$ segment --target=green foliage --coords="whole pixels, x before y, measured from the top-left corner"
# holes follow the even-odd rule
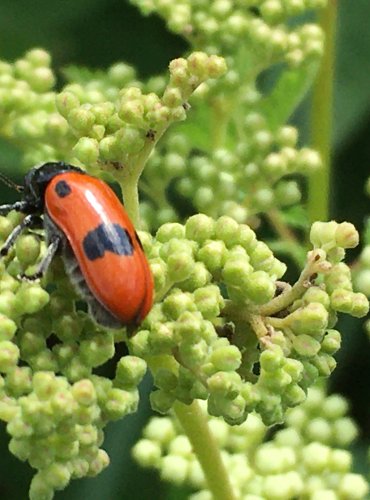
[[[119,182],[128,212],[137,226],[154,278],[156,304],[135,335],[127,340],[125,330],[109,331],[100,327],[84,312],[58,258],[40,283],[21,282],[19,274],[31,274],[47,249],[36,233],[21,235],[10,255],[0,261],[0,419],[6,423],[11,453],[37,470],[30,487],[31,500],[50,499],[73,479],[97,475],[110,463],[102,447],[106,424],[136,412],[139,400],[138,386],[149,366],[156,387],[149,396],[152,409],[169,416],[152,418],[132,453],[142,466],[156,468],[164,481],[194,488],[193,500],[244,498],[248,500],[303,498],[365,498],[368,488],[363,477],[351,472],[352,459],[346,448],[357,435],[356,427],[346,415],[346,400],[311,387],[320,379],[329,377],[336,365],[334,355],[342,343],[337,323],[338,312],[360,318],[368,314],[369,270],[368,240],[354,269],[354,289],[350,268],[344,261],[346,250],[357,246],[360,238],[352,223],[315,222],[309,231],[303,202],[305,178],[323,168],[319,153],[299,143],[297,129],[286,123],[311,84],[324,49],[324,36],[318,24],[305,22],[304,15],[325,6],[325,0],[215,0],[132,0],[145,15],[154,13],[163,18],[169,30],[185,38],[191,51],[169,63],[169,75],[161,74],[142,81],[133,67],[120,61],[103,72],[72,66],[63,71],[67,84],[58,92],[49,53],[34,48],[13,63],[0,61],[0,136],[21,151],[24,172],[33,165],[52,160],[72,162],[93,174]],[[293,259],[301,273],[293,285],[280,281],[288,267],[272,253],[276,251]],[[115,374],[109,378],[97,373],[115,355],[117,347],[126,340],[130,353],[116,361]],[[16,213],[0,218],[0,237],[2,244],[20,220]],[[258,227],[267,220],[274,234],[268,247]],[[267,425],[286,424],[272,437],[267,434]],[[313,247],[310,251],[296,229],[303,230]],[[264,83],[265,71],[275,70],[274,81]],[[138,190],[143,198],[139,208]]]

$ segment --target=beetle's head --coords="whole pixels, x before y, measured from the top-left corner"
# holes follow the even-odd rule
[[[24,181],[23,199],[27,204],[31,212],[32,211],[38,211],[43,209],[44,205],[44,198],[46,187],[53,177],[64,172],[72,171],[83,172],[80,168],[61,162],[49,162],[40,166],[32,168],[26,175]]]

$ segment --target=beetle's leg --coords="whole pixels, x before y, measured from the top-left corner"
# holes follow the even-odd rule
[[[61,241],[61,236],[56,236],[52,238],[52,239],[47,249],[46,255],[44,257],[42,261],[41,261],[37,270],[34,274],[30,275],[22,274],[18,276],[22,279],[29,281],[34,281],[42,278],[48,269],[50,264],[59,248]]]
[[[14,210],[20,212],[22,212],[27,209],[28,205],[29,206],[27,202],[23,201],[17,201],[16,203],[10,204],[1,205],[0,208],[0,214],[3,215],[7,215],[10,211]]]
[[[8,237],[3,246],[0,250],[0,256],[6,256],[16,240],[20,234],[25,228],[34,226],[42,224],[42,220],[40,217],[33,214],[29,214],[24,218],[20,224],[15,227]]]

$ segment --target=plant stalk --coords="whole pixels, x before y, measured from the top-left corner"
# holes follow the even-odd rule
[[[188,438],[197,457],[205,475],[208,487],[213,496],[214,500],[236,500],[227,471],[220,455],[220,448],[210,430],[207,419],[198,402],[196,400],[189,406],[177,401],[174,405],[174,411]]]
[[[337,9],[337,0],[328,0],[328,6],[319,14],[319,23],[325,34],[325,52],[319,70],[313,90],[311,121],[311,139],[312,147],[320,153],[323,161],[323,169],[312,175],[309,181],[308,208],[308,215],[311,223],[317,220],[327,221],[329,217],[330,201],[331,159],[333,95],[333,84],[335,60],[335,44]]]

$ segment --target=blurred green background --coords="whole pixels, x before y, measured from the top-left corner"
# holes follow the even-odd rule
[[[146,77],[165,70],[170,59],[182,55],[187,46],[183,40],[168,33],[163,22],[154,16],[145,18],[125,0],[66,0],[62,1],[42,0],[0,0],[0,59],[12,61],[32,47],[42,47],[51,52],[55,70],[71,65],[80,65],[95,68],[104,68],[117,61],[123,60],[137,67],[140,76]],[[333,152],[334,164],[331,198],[331,217],[352,222],[361,230],[370,207],[369,201],[364,192],[364,183],[370,172],[370,0],[357,0],[353,2],[339,2],[339,19],[337,43],[337,61],[335,87]],[[150,413],[147,395],[151,382],[148,377],[143,384],[139,413],[107,427],[105,447],[111,458],[111,466],[97,478],[75,481],[63,492],[57,494],[55,499],[82,500],[130,500],[181,499],[186,497],[185,492],[161,485],[154,473],[140,470],[131,460],[130,451]],[[369,343],[361,327],[361,322],[351,318],[343,321],[339,329],[344,332],[343,347],[338,356],[338,367],[331,380],[330,390],[342,393],[351,400],[352,414],[361,427],[361,438],[356,450],[357,469],[364,471],[366,466],[366,449],[370,441]],[[32,474],[30,468],[10,455],[7,449],[8,438],[2,425],[0,431],[0,499],[5,500],[26,500],[29,482]],[[20,154],[0,140],[0,171],[17,170]],[[300,127],[302,143],[308,141],[307,127],[309,105],[305,103],[292,119]],[[0,200],[3,204],[16,196],[0,184]],[[64,83],[60,76],[59,85]]]

